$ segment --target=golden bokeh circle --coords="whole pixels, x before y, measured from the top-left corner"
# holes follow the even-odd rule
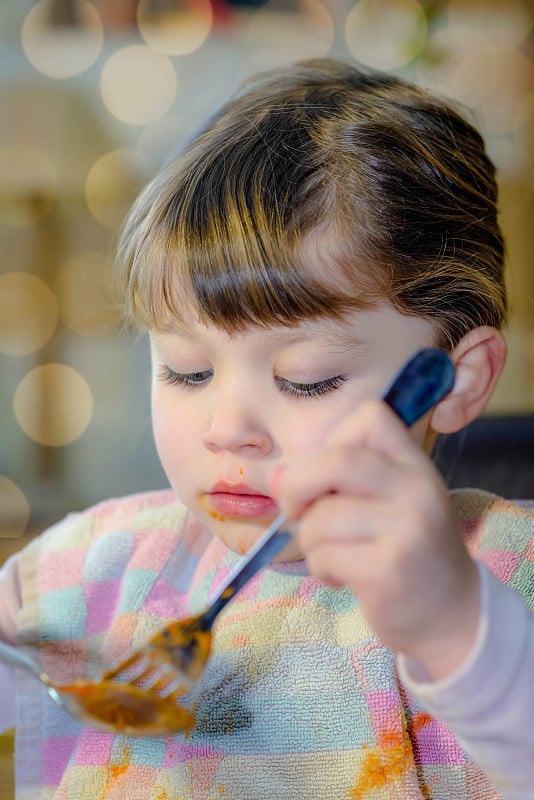
[[[142,169],[142,159],[136,151],[124,149],[118,149],[107,153],[102,156],[93,164],[88,173],[85,186],[85,195],[87,206],[94,217],[105,227],[114,230],[118,229],[124,218],[139,188],[139,179]]]
[[[156,52],[146,45],[131,45],[120,49],[107,59],[102,70],[100,81],[100,89],[103,102],[110,113],[120,121],[135,126],[148,124],[162,117],[173,105],[177,91],[177,81],[176,72],[170,59],[161,53]]]
[[[10,272],[0,276],[0,351],[9,355],[22,356],[37,351],[49,341],[55,331],[58,315],[57,303],[54,294],[44,281],[31,273],[19,272]]]
[[[171,9],[167,8],[164,12],[156,15],[153,9],[153,4],[145,0],[140,0],[137,10],[137,22],[140,33],[146,43],[154,50],[161,53],[174,56],[184,55],[192,52],[199,48],[209,36],[213,22],[213,12],[210,0],[195,0],[195,4],[180,2]]]
[[[67,365],[56,363],[47,363],[34,368],[23,377],[16,389],[14,399],[14,411],[18,424],[27,436],[40,444],[59,447],[69,444],[80,437],[90,423],[93,411],[93,399],[91,390],[85,378],[75,369]]]
[[[58,271],[54,287],[58,301],[60,319],[67,328],[79,334],[87,336],[105,335],[117,327],[120,315],[117,305],[113,300],[111,268],[111,260],[99,253],[85,253],[72,258]]]
[[[25,533],[29,519],[30,513],[30,507],[28,501],[20,488],[10,479],[7,476],[0,474],[0,507],[2,511],[2,515],[3,527],[0,531],[0,537],[5,536],[11,538],[17,538],[21,536]]]
[[[79,75],[91,67],[98,57],[103,46],[103,26],[99,13],[92,3],[82,0],[75,0],[73,7],[78,23],[76,27],[50,26],[51,0],[41,0],[33,6],[24,19],[21,31],[21,42],[26,56],[35,69],[49,77],[63,79]]]
[[[425,44],[428,34],[428,25],[423,6],[416,0],[361,0],[350,10],[345,22],[344,35],[347,48],[354,58],[372,67],[387,70],[395,70],[411,62],[417,55]]]
[[[0,173],[1,177],[0,194],[0,221],[14,227],[21,227],[32,224],[47,212],[56,200],[58,189],[58,175],[51,158],[37,148],[21,143],[13,143],[0,148]]]

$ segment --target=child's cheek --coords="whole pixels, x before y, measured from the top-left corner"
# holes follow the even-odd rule
[[[271,494],[275,499],[278,499],[280,495],[280,487],[282,476],[286,468],[285,465],[278,465],[273,471],[268,481],[268,487]]]

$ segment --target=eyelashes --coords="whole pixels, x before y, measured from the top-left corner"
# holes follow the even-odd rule
[[[346,376],[338,375],[318,382],[310,383],[300,383],[289,381],[285,379],[277,378],[277,382],[279,387],[282,392],[295,397],[308,397],[319,396],[338,389],[346,380]]]
[[[342,375],[338,375],[317,382],[301,383],[279,377],[275,379],[279,389],[283,393],[297,398],[314,397],[322,395],[337,389],[348,379]],[[169,385],[190,388],[199,387],[208,383],[213,376],[213,370],[207,370],[190,373],[177,373],[165,364],[158,371],[157,375],[158,379]]]
[[[176,385],[190,387],[200,386],[208,382],[213,374],[212,370],[208,370],[191,373],[178,373],[171,369],[166,364],[158,370],[158,379],[170,385]]]

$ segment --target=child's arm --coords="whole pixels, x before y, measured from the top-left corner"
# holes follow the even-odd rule
[[[20,605],[20,593],[17,568],[16,554],[8,560],[0,570],[0,640],[11,644],[15,644],[16,628],[16,622]],[[0,661],[0,732],[7,730],[15,725],[15,676],[14,669]]]
[[[482,610],[476,642],[465,663],[452,675],[440,682],[429,682],[420,666],[402,656],[398,658],[400,676],[404,684],[421,699],[429,712],[452,729],[475,761],[481,766],[507,799],[530,800],[534,794],[534,618],[520,596],[500,582],[483,564],[478,562],[482,591]]]
[[[483,603],[490,603],[492,631],[497,637],[486,641],[477,659],[480,681],[491,672],[496,650],[509,667],[504,686],[486,685],[486,691],[507,692],[506,704],[518,713],[505,713],[495,697],[486,699],[484,717],[474,703],[469,664],[481,638],[481,585],[479,568],[466,550],[447,489],[432,463],[394,414],[381,402],[366,403],[338,427],[321,452],[290,461],[276,481],[283,511],[299,521],[297,536],[312,573],[334,584],[346,584],[357,595],[366,618],[383,642],[426,675],[425,687],[417,685],[420,696],[427,694],[439,708],[439,717],[452,728],[486,773],[500,772],[498,787],[505,797],[515,800],[532,795],[532,776],[528,776],[534,762],[534,725],[524,729],[534,714],[534,668],[534,622],[521,597],[501,583],[488,594],[482,582]],[[525,623],[511,628],[499,623],[510,605]],[[457,692],[451,717],[446,709],[448,695],[439,693],[449,683]],[[519,680],[518,661],[509,651],[513,644],[526,660]],[[507,759],[520,735],[524,742],[513,764]],[[488,743],[488,731],[498,729],[500,744]],[[456,684],[460,673],[468,678]],[[495,614],[500,626],[495,629]]]

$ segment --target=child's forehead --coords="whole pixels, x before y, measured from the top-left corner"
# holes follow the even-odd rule
[[[316,341],[329,345],[343,345],[348,347],[361,346],[365,343],[365,323],[363,319],[359,325],[357,315],[365,312],[352,312],[336,318],[328,317],[317,317],[295,321],[295,324],[273,323],[274,324],[249,323],[233,331],[223,329],[214,323],[202,320],[196,312],[191,309],[184,316],[168,323],[164,329],[150,331],[150,338],[157,342],[166,337],[188,339],[202,339],[212,337],[223,338],[229,340],[251,337],[265,337],[275,344],[298,344]]]
[[[388,331],[413,336],[417,340],[431,337],[432,325],[428,320],[416,317],[409,317],[399,312],[384,299],[370,308],[352,310],[335,317],[322,316],[298,320],[293,324],[263,324],[249,323],[235,330],[225,330],[212,322],[201,320],[197,310],[190,308],[183,317],[177,318],[162,330],[153,330],[150,334],[153,343],[164,348],[179,344],[216,346],[226,343],[249,341],[271,349],[310,346],[334,352],[364,350],[375,341],[389,338]]]

